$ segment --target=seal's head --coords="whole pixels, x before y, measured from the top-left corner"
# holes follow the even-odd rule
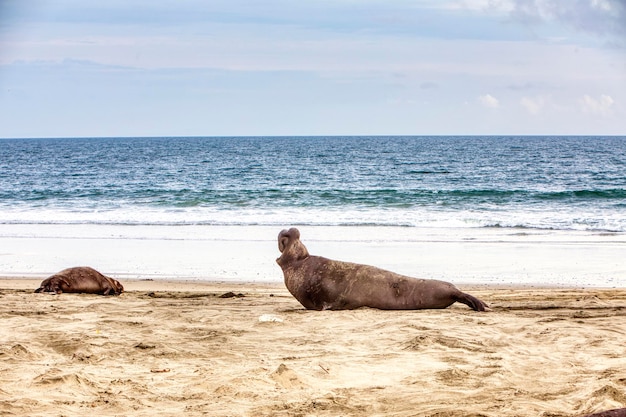
[[[303,260],[309,256],[308,250],[306,248],[300,241],[300,231],[296,228],[291,228],[288,230],[282,230],[278,236],[278,248],[282,255],[276,260],[279,265],[283,267],[294,261]]]
[[[111,280],[114,286],[114,293],[117,295],[122,294],[120,293],[124,292],[124,288],[122,284],[117,280],[111,278]]]
[[[35,290],[35,293],[54,293],[58,294],[70,288],[70,284],[64,277],[57,275],[53,275],[42,282],[39,288]]]

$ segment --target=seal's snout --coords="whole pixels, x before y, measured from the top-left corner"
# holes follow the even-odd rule
[[[284,252],[284,251],[289,240],[288,233],[289,232],[285,229],[279,233],[278,238],[278,248],[281,253]]]
[[[284,229],[279,233],[278,238],[278,247],[281,254],[285,250],[289,243],[298,239],[299,239],[300,235],[298,228],[291,228],[288,230]]]

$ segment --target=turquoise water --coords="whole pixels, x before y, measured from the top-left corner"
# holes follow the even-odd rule
[[[0,224],[267,225],[373,225],[417,227],[489,227],[626,232],[626,137],[328,137],[132,138],[0,139]]]

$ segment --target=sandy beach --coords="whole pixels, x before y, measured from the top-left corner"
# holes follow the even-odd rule
[[[372,264],[408,275],[449,281],[487,302],[493,311],[479,314],[460,304],[444,310],[398,311],[361,310],[308,312],[286,291],[278,265],[277,227],[182,227],[91,225],[2,225],[0,233],[0,416],[80,416],[90,413],[101,416],[169,416],[173,415],[206,416],[520,416],[568,417],[626,406],[626,235],[620,234],[490,229],[454,230],[445,229],[301,227],[302,239],[312,253],[343,260]],[[42,279],[62,268],[87,264],[123,282],[126,292],[117,297],[69,294],[33,294]]]
[[[626,406],[626,289],[581,289],[481,286],[461,287],[491,304],[492,311],[480,314],[458,304],[444,310],[398,311],[361,310],[313,312],[304,310],[281,284],[230,283],[177,281],[122,280],[127,292],[117,297],[68,294],[57,295],[31,293],[41,280],[0,278],[0,415],[73,416],[89,414],[103,416],[171,416],[364,416],[569,416]]]

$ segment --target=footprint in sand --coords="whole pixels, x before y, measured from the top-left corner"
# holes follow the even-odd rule
[[[271,378],[277,383],[284,388],[288,389],[301,388],[305,387],[305,384],[302,382],[294,371],[290,369],[284,364],[280,364],[276,371],[271,374]]]

